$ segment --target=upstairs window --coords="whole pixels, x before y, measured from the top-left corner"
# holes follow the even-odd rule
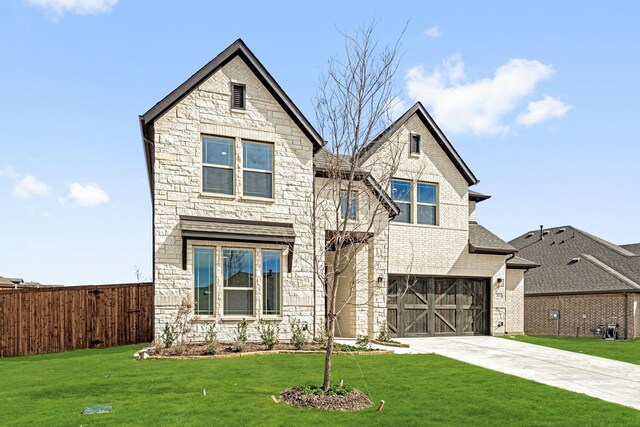
[[[234,195],[234,140],[216,137],[203,137],[202,161],[203,165],[202,179],[203,183],[203,192],[225,194]]]
[[[400,214],[395,217],[393,221],[405,223],[411,223],[411,182],[406,180],[392,180],[391,187],[392,198],[396,204],[400,207],[401,211]]]
[[[245,109],[245,99],[246,85],[237,83],[232,83],[232,92],[231,107],[234,109]]]
[[[357,220],[357,191],[351,191],[349,201],[347,196],[348,192],[344,190],[340,192],[340,218],[342,219]],[[347,214],[347,204],[349,204],[348,211],[348,217]]]
[[[417,183],[417,223],[420,224],[437,225],[437,185],[429,183]]]
[[[243,194],[247,196],[252,196],[273,199],[273,144],[252,142],[243,142]]]
[[[421,138],[419,134],[415,134],[411,133],[410,136],[410,154],[420,154],[420,144]]]

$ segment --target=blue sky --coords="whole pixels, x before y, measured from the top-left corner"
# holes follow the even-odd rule
[[[135,281],[137,265],[146,279],[151,276],[151,207],[137,118],[236,39],[241,36],[312,123],[315,86],[328,58],[340,52],[343,45],[339,30],[349,31],[378,17],[379,42],[392,43],[408,20],[398,75],[399,104],[407,107],[419,99],[427,107],[481,182],[475,189],[494,196],[479,206],[478,220],[507,241],[543,223],[546,227],[571,224],[616,243],[640,242],[640,199],[635,181],[640,158],[638,103],[640,96],[640,2],[424,2],[249,2],[106,0],[7,0],[0,3],[0,95],[0,275],[59,284],[113,283]]]

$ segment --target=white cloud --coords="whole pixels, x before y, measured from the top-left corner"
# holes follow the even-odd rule
[[[565,104],[559,100],[550,96],[545,95],[543,99],[538,101],[533,101],[528,103],[527,111],[517,116],[517,123],[528,126],[537,124],[553,118],[563,118],[572,107],[572,106]]]
[[[425,30],[423,34],[428,37],[433,38],[438,38],[442,35],[438,27],[437,26],[433,26]]]
[[[86,15],[104,13],[110,12],[113,7],[118,3],[118,0],[24,0],[29,4],[40,7],[52,14],[56,19],[68,12],[79,15]]]
[[[433,113],[435,120],[447,131],[457,133],[496,134],[509,132],[510,126],[505,120],[525,99],[533,93],[538,83],[550,77],[555,72],[552,66],[534,60],[512,59],[496,69],[493,77],[480,79],[469,82],[466,77],[464,63],[458,53],[446,60],[432,72],[426,72],[421,64],[410,69],[405,76],[409,96],[424,103]]]
[[[23,178],[15,185],[14,190],[14,195],[21,198],[26,199],[33,197],[43,197],[49,194],[50,188],[47,184],[43,182],[38,180],[32,175],[28,175]]]
[[[83,184],[79,183],[73,183],[69,185],[69,193],[68,198],[73,199],[78,206],[87,207],[94,207],[109,201],[109,195],[103,190],[102,190],[98,184],[92,183]],[[64,202],[64,199],[59,199],[60,202]]]
[[[0,168],[0,177],[2,176],[6,176],[10,178],[16,178],[19,176],[18,175],[11,166],[7,166],[3,168]]]

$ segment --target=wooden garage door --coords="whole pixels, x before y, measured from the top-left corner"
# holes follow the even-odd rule
[[[389,278],[387,320],[391,333],[397,337],[424,336],[471,335],[486,335],[488,331],[488,280],[484,279],[462,278],[419,278],[393,277]]]

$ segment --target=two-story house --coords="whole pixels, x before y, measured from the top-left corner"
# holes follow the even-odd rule
[[[357,182],[350,194],[338,189],[337,203],[330,203],[329,164],[340,157],[323,150],[324,140],[244,43],[239,39],[139,118],[153,204],[154,332],[159,336],[165,324],[173,321],[182,302],[189,299],[198,326],[216,322],[221,339],[230,339],[239,321],[247,319],[251,338],[257,338],[257,322],[262,319],[279,321],[282,338],[288,338],[291,321],[298,321],[314,334],[325,319],[325,267],[332,258],[331,238],[337,223],[330,218],[354,217],[353,242],[358,252],[340,280],[347,284],[338,298],[343,309],[338,318],[340,336],[375,335],[386,321],[397,336],[514,333],[522,332],[523,270],[533,266],[512,256],[517,251],[475,222],[475,204],[489,197],[469,190],[478,181],[422,106],[417,103],[362,153]],[[385,187],[376,180],[384,163],[375,161],[393,146],[402,151],[394,179]],[[365,229],[359,230],[356,217],[372,213],[375,220]],[[349,196],[353,200],[347,213],[343,201]]]

